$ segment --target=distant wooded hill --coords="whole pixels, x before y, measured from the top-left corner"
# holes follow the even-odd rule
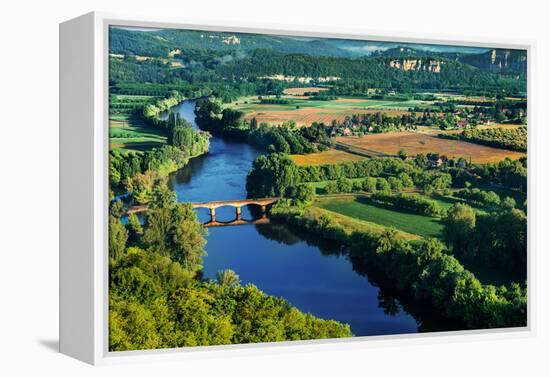
[[[141,31],[112,28],[110,32],[110,54],[117,54],[111,65],[111,80],[117,82],[142,82],[172,84],[182,81],[190,83],[209,82],[248,82],[276,75],[289,76],[299,78],[314,78],[338,77],[340,90],[338,94],[360,93],[369,87],[403,90],[443,89],[485,91],[489,92],[504,91],[509,94],[526,92],[526,51],[477,49],[469,47],[413,45],[353,40],[306,38],[236,33],[225,33],[169,29],[148,31]],[[178,61],[178,66],[166,65],[166,58]],[[380,49],[366,55],[367,49]],[[133,55],[138,59],[127,59]],[[149,58],[160,58],[159,62]]]

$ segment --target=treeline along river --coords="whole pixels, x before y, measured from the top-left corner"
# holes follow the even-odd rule
[[[268,224],[219,227],[210,227],[208,231],[203,273],[205,277],[215,278],[218,270],[232,269],[239,275],[243,284],[252,283],[268,294],[284,298],[301,310],[325,319],[332,319],[349,324],[355,336],[413,333],[423,328],[437,329],[438,325],[426,323],[426,318],[420,323],[389,295],[353,269],[351,262],[343,254],[340,246],[321,241],[295,229],[288,224],[272,223]],[[246,198],[246,176],[254,160],[261,152],[248,144],[230,141],[212,136],[209,154],[191,160],[185,168],[171,175],[170,180],[171,189],[176,192],[178,201],[197,202]],[[173,108],[196,128],[194,110],[196,101],[188,100]],[[227,221],[235,218],[235,209],[230,206],[216,209],[216,220]],[[210,220],[207,209],[200,209],[199,219],[204,222]],[[242,217],[250,219],[254,216],[248,208],[243,208]],[[417,312],[417,308],[407,308],[412,312]]]

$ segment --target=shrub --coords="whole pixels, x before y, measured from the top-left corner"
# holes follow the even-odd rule
[[[501,201],[499,195],[492,191],[484,191],[477,188],[470,189],[466,189],[459,191],[454,194],[455,196],[482,206],[490,208],[495,208],[499,206]]]
[[[432,200],[421,197],[422,196],[401,194],[396,195],[381,193],[376,193],[371,196],[373,200],[394,206],[394,207],[412,212],[432,216],[440,216],[444,214],[444,209],[436,202]]]

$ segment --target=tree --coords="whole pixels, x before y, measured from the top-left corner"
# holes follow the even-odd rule
[[[157,172],[152,170],[148,170],[144,173],[137,174],[131,178],[128,182],[126,187],[127,191],[132,193],[132,196],[138,203],[143,204],[147,203],[151,200],[154,187],[165,184],[166,179]]]
[[[402,186],[406,188],[410,188],[414,186],[414,183],[412,179],[409,174],[405,173],[406,172],[402,172],[398,174],[398,177],[401,181]]]
[[[191,126],[185,126],[177,125],[171,132],[168,141],[169,144],[178,148],[182,150],[188,150],[190,155],[193,148],[194,138],[195,132]]]
[[[325,192],[328,194],[337,193],[339,188],[336,182],[337,181],[330,181],[326,183],[325,188]]]
[[[373,177],[368,177],[363,180],[363,190],[369,192],[369,193],[373,193],[376,192],[377,186],[377,179]]]
[[[434,238],[431,238],[421,244],[418,251],[418,261],[419,265],[424,266],[440,258],[443,254],[444,246],[439,240]]]
[[[125,214],[126,212],[124,205],[120,199],[116,199],[118,200],[111,201],[110,204],[110,211],[109,209],[110,215],[111,215],[117,218],[119,218]]]
[[[171,217],[171,209],[163,207],[162,208],[150,209],[147,213],[142,241],[150,248],[156,252],[164,256],[168,256],[170,243],[169,237],[172,224]]]
[[[129,233],[129,240],[131,240],[131,242],[137,242],[143,233],[143,228],[141,223],[137,215],[132,213],[132,214],[128,215],[128,221],[126,227]]]
[[[286,196],[292,199],[294,205],[305,205],[309,204],[314,200],[315,196],[315,191],[312,185],[304,184],[299,184],[294,186],[289,187],[286,191]]]
[[[501,204],[504,211],[509,211],[516,207],[516,200],[511,197],[505,197]]]
[[[389,192],[391,191],[391,187],[387,180],[385,178],[379,177],[378,177],[376,181],[376,187],[377,191],[385,192]]]
[[[392,190],[394,190],[398,191],[402,189],[403,185],[402,186],[402,182],[399,178],[391,176],[387,180],[390,185]]]
[[[244,117],[244,112],[243,112],[239,110],[229,108],[225,108],[222,112],[222,127],[225,128],[233,127],[237,127],[242,124],[242,120]]]
[[[447,210],[447,215],[443,220],[444,227],[443,230],[443,238],[448,245],[452,247],[453,252],[458,253],[467,253],[470,247],[476,223],[476,214],[470,206],[460,203],[455,203]]]
[[[431,185],[435,190],[442,190],[448,188],[452,185],[452,178],[450,174],[446,173],[440,173],[432,180]]]
[[[222,286],[233,288],[239,285],[240,283],[240,279],[238,275],[232,270],[228,269],[225,270],[217,272],[217,282]]]
[[[249,198],[262,197],[285,196],[285,191],[290,187],[296,185],[299,181],[299,170],[296,164],[292,161],[288,155],[281,153],[274,153],[267,155],[262,155],[256,158],[253,163],[252,168],[247,177],[247,181],[246,185]]]
[[[119,219],[111,215],[109,218],[109,254],[112,259],[116,259],[120,258],[123,254],[126,247],[126,243],[128,239],[128,232],[124,226]]]
[[[406,160],[408,156],[408,155],[407,151],[403,148],[401,148],[398,153],[398,157],[402,159],[402,160]]]
[[[338,187],[338,192],[347,193],[351,192],[353,187],[352,184],[352,183],[349,179],[345,178],[340,178],[336,181],[337,189]]]
[[[417,154],[414,159],[415,164],[419,167],[423,169],[427,168],[429,162],[427,157],[423,154]]]
[[[254,117],[253,117],[250,122],[250,129],[252,130],[256,130],[258,127],[258,123],[256,118]]]
[[[205,230],[201,225],[194,210],[190,204],[186,203],[179,203],[172,209],[172,227],[171,232],[172,250],[171,255],[173,259],[181,263],[187,270],[198,270],[202,268],[202,257],[207,254],[204,249],[205,241],[204,236],[206,235]]]
[[[149,208],[168,208],[176,203],[176,194],[165,184],[158,184],[153,187],[151,198],[149,205]]]

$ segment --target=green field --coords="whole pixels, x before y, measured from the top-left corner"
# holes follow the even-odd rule
[[[357,97],[341,97],[337,100],[322,101],[320,100],[312,100],[305,98],[297,98],[293,96],[281,96],[290,102],[287,104],[261,104],[257,97],[244,97],[225,106],[238,109],[245,112],[255,111],[259,110],[266,111],[287,111],[296,109],[296,105],[302,108],[313,108],[333,110],[373,109],[386,110],[407,110],[412,107],[419,106],[429,106],[434,103],[430,101],[410,100],[403,101],[383,99],[385,100],[379,100]],[[272,97],[265,97],[266,99]]]
[[[425,237],[439,237],[443,226],[439,220],[435,218],[395,210],[391,207],[369,202],[364,198],[356,198],[355,200],[341,199],[320,200],[317,205],[322,208],[354,218],[379,224],[388,227],[393,227],[408,233],[416,234]]]
[[[109,110],[110,118],[121,116],[128,116],[132,114],[137,110],[141,109],[146,103],[157,97],[138,95],[121,95],[111,94],[109,98]]]
[[[166,137],[162,132],[147,125],[142,121],[134,117],[120,116],[110,119],[109,135],[110,149],[120,148],[130,150],[143,150],[161,146],[166,143]]]
[[[149,126],[142,121],[135,113],[146,103],[155,97],[150,96],[134,95],[111,95],[110,100],[109,125],[109,137],[110,149],[119,149],[140,151],[161,146],[166,143],[166,136],[159,130]]]

